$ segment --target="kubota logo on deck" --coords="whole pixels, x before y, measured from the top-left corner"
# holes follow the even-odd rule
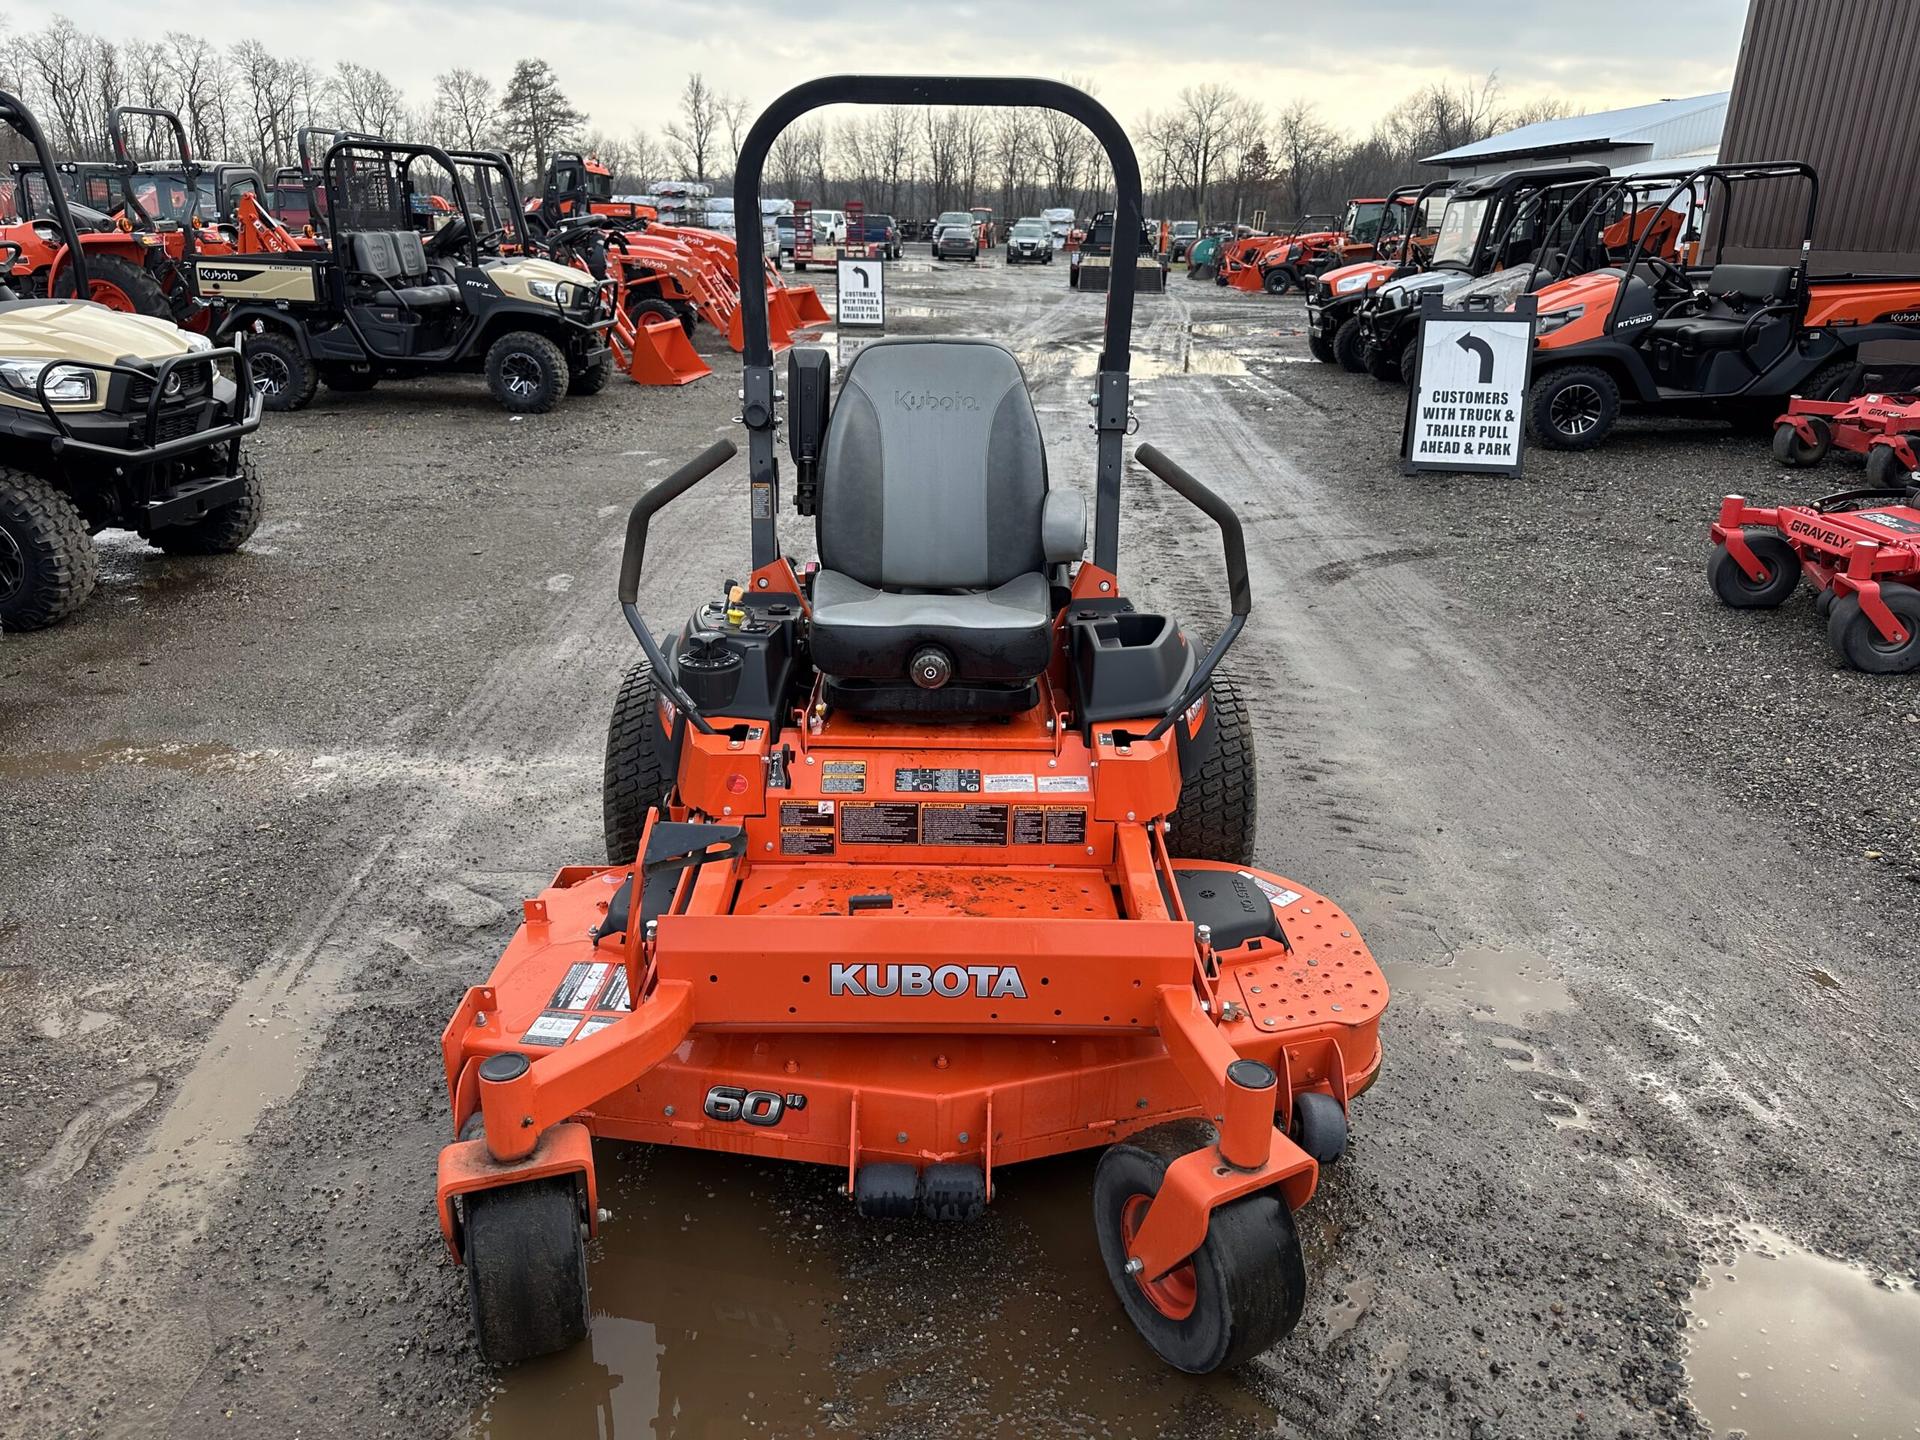
[[[833,995],[891,996],[896,995],[918,996],[932,994],[952,999],[970,992],[979,998],[1028,997],[1017,967],[994,965],[946,965],[935,967],[921,964],[885,965],[851,962],[831,964],[829,992]]]
[[[911,411],[934,410],[951,412],[960,411],[978,411],[980,407],[977,398],[969,395],[942,395],[929,391],[915,392],[896,390],[894,398],[895,407]]]

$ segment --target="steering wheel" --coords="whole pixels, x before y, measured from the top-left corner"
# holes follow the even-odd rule
[[[1691,294],[1695,288],[1693,280],[1685,270],[1662,257],[1644,253],[1640,261],[1649,267],[1656,281]]]
[[[444,258],[464,245],[472,224],[463,216],[456,216],[427,239],[424,246],[425,252],[431,258]]]
[[[508,232],[508,227],[500,226],[479,235],[475,241],[476,248],[482,253],[498,254],[504,239]]]

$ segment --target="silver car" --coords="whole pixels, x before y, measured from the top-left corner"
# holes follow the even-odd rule
[[[974,262],[979,256],[979,243],[976,218],[969,212],[943,212],[935,222],[933,244],[933,254],[935,259],[964,258]]]

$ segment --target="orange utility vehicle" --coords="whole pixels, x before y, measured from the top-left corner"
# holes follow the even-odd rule
[[[1642,225],[1622,263],[1547,285],[1538,292],[1539,319],[1528,405],[1528,427],[1537,442],[1555,449],[1590,449],[1606,440],[1623,409],[1769,424],[1793,395],[1820,401],[1844,400],[1859,392],[1863,373],[1859,348],[1874,341],[1920,339],[1920,276],[1809,274],[1818,197],[1818,176],[1809,164],[1788,161],[1705,166],[1677,180],[1661,203],[1661,214],[1679,197],[1692,196],[1714,220],[1715,264],[1701,267],[1695,254],[1662,258],[1674,238],[1665,223]],[[1796,264],[1723,264],[1735,195],[1743,186],[1803,185],[1806,198]]]
[[[1401,218],[1395,229],[1376,232],[1372,257],[1355,257],[1310,279],[1305,286],[1309,351],[1317,359],[1357,373],[1367,368],[1360,347],[1363,324],[1359,312],[1367,297],[1387,280],[1419,271],[1431,251],[1436,232],[1428,224],[1428,201],[1452,188],[1450,179],[1396,188],[1385,201],[1385,212]]]
[[[468,1270],[473,1319],[484,1354],[503,1363],[574,1344],[590,1327],[583,1236],[598,1226],[594,1138],[784,1158],[840,1170],[853,1205],[867,1216],[976,1216],[1024,1160],[1104,1147],[1093,1183],[1093,1236],[1123,1310],[1163,1360],[1194,1373],[1240,1363],[1284,1337],[1300,1316],[1307,1282],[1295,1214],[1346,1146],[1348,1104],[1376,1078],[1387,985],[1346,912],[1305,885],[1253,868],[1254,744],[1243,702],[1216,668],[1252,608],[1240,519],[1215,494],[1150,445],[1134,458],[1221,529],[1231,618],[1210,646],[1123,598],[1117,569],[1141,180],[1125,131],[1091,96],[1049,80],[837,76],[779,97],[747,135],[737,164],[737,213],[754,214],[768,149],[785,127],[825,104],[1045,106],[1080,120],[1108,150],[1120,217],[1093,408],[1098,435],[1092,558],[1081,497],[1050,486],[1040,426],[1017,360],[987,340],[891,339],[861,349],[830,400],[831,353],[807,347],[790,354],[785,398],[796,510],[813,519],[822,563],[797,571],[779,534],[779,413],[758,229],[741,234],[752,568],[660,643],[637,607],[650,519],[737,453],[723,440],[641,497],[630,516],[619,600],[642,650],[616,700],[603,783],[608,863],[566,866],[537,897],[488,981],[466,992],[442,1038],[453,1137],[439,1155],[438,1209],[449,1245]]]

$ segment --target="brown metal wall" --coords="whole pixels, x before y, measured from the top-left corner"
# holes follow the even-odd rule
[[[1819,171],[1821,185],[1813,261],[1814,273],[1890,271],[1920,273],[1920,61],[1920,0],[1752,0],[1721,146],[1724,161],[1807,160]],[[1728,215],[1728,258],[1783,263],[1796,259],[1804,221],[1804,193],[1771,184]]]

